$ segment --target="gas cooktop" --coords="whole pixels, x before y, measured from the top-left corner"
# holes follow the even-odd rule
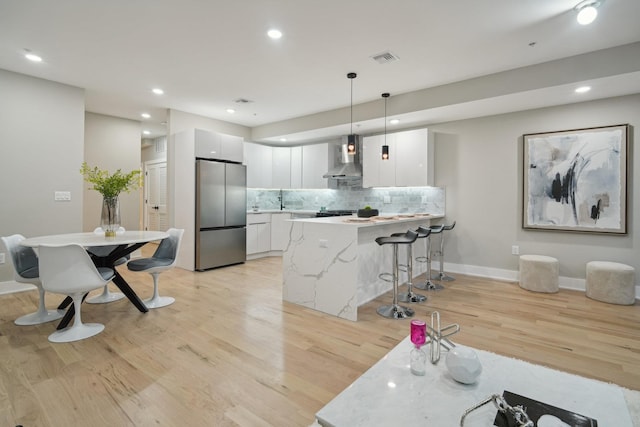
[[[351,210],[323,210],[325,211],[320,211],[316,213],[316,217],[324,217],[343,216],[348,216],[353,214],[357,211]]]

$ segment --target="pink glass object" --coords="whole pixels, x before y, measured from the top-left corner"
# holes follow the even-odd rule
[[[411,342],[418,348],[425,344],[426,340],[426,322],[419,320],[415,319],[411,321]]]

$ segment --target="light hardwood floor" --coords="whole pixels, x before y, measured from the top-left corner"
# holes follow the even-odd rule
[[[36,307],[37,292],[0,296],[0,426],[54,426],[309,426],[316,412],[364,372],[409,333],[409,321],[386,320],[375,313],[377,306],[390,300],[390,293],[360,308],[358,323],[342,320],[288,303],[281,300],[281,258],[253,260],[245,264],[199,273],[175,269],[160,275],[160,293],[176,297],[176,304],[141,314],[126,300],[103,305],[83,305],[83,321],[105,323],[105,331],[96,337],[70,344],[50,344],[47,339],[55,324],[16,327],[12,320]],[[640,390],[640,305],[618,306],[590,300],[581,292],[561,290],[558,294],[540,294],[523,291],[516,284],[459,276],[441,292],[429,294],[429,301],[416,307],[417,317],[428,321],[431,311],[439,310],[443,324],[459,323],[462,331],[452,339],[459,343]],[[151,276],[118,267],[142,298],[151,296]],[[49,308],[63,298],[47,293]]]

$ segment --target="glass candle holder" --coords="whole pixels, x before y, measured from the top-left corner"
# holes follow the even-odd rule
[[[426,343],[426,322],[417,319],[411,320],[411,341],[414,345],[414,347],[410,353],[410,370],[414,375],[423,376],[426,372],[426,361],[427,357],[425,352],[421,347]]]

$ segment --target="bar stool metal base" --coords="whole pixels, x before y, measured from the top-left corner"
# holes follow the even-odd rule
[[[423,302],[427,300],[427,298],[425,295],[417,294],[413,292],[407,292],[398,296],[398,300],[402,302],[411,303],[418,303]]]
[[[410,318],[414,316],[415,312],[412,309],[395,304],[387,305],[381,306],[377,309],[377,313],[382,316],[387,318],[398,319]]]
[[[415,287],[415,288],[428,291],[439,291],[445,289],[442,285],[434,283],[430,280],[426,280],[425,282],[412,285]]]
[[[454,277],[450,276],[443,272],[439,272],[435,277],[432,277],[433,280],[446,281],[444,282],[453,281],[456,279]]]

